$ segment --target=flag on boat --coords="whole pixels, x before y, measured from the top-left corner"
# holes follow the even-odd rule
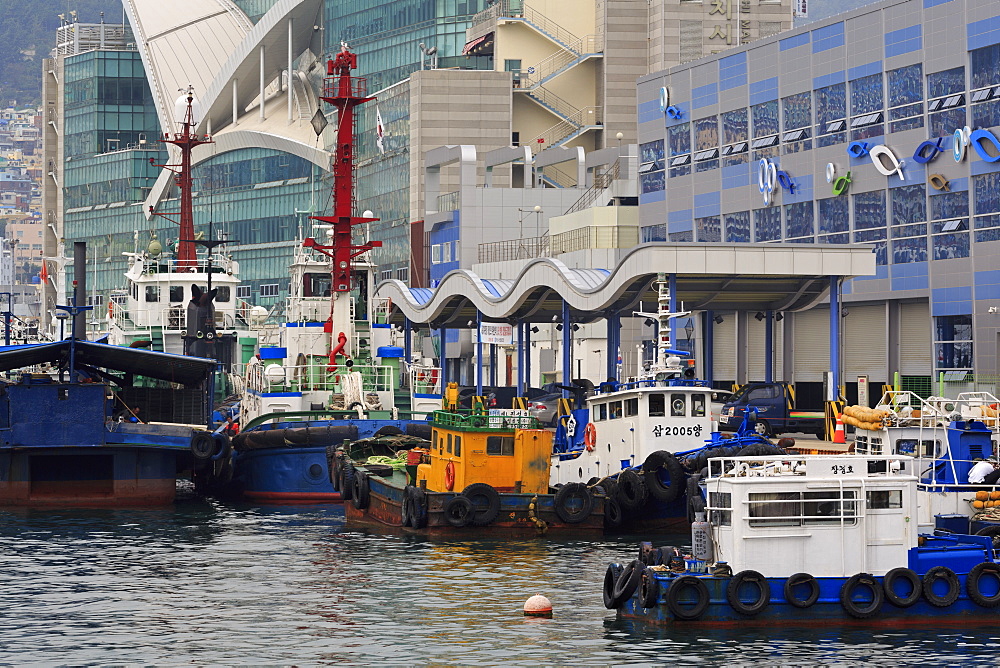
[[[43,259],[41,265],[41,269],[39,279],[40,279],[40,283],[44,285],[47,284],[49,276],[47,268],[47,262]]]
[[[384,146],[384,126],[380,110],[380,109],[376,104],[376,143],[380,153],[384,155],[385,151]]]

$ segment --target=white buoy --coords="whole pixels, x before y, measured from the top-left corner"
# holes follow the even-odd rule
[[[534,595],[527,600],[524,605],[524,616],[547,617],[552,617],[552,605],[547,597],[540,595]]]

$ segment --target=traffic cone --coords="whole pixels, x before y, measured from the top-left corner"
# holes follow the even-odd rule
[[[846,444],[845,429],[842,419],[842,415],[837,413],[836,424],[833,443],[838,444]]]

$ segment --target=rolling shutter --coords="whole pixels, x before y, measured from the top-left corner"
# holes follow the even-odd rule
[[[829,370],[830,353],[829,348],[829,306],[823,305],[807,311],[788,314],[793,317],[794,329],[794,382],[822,382],[824,373]]]
[[[747,365],[749,382],[763,382],[765,378],[766,344],[766,320],[757,321],[753,314],[748,314],[747,322],[748,332],[748,360]],[[773,322],[773,361],[772,376],[774,380],[781,380],[783,364],[783,328],[779,322]]]
[[[928,376],[932,374],[931,318],[928,303],[901,303],[900,308],[899,356],[900,364],[899,372],[904,375]]]
[[[724,318],[724,322],[720,324],[713,323],[713,380],[736,381],[736,313],[719,313]]]
[[[844,306],[850,314],[842,320],[843,338],[842,356],[843,382],[854,382],[858,375],[868,375],[871,381],[876,382],[887,381],[887,345],[888,337],[886,308],[884,304],[872,305],[862,305],[848,304]]]

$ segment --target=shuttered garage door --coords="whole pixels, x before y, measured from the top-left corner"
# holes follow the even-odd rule
[[[751,315],[747,318],[748,328],[748,381],[764,381],[765,377],[766,334],[766,320],[758,321]],[[773,322],[773,380],[782,380],[783,346],[782,328],[781,323]]]
[[[829,371],[829,307],[824,305],[807,311],[790,314],[794,319],[794,382],[822,382],[824,372]]]
[[[930,376],[932,372],[931,325],[929,307],[928,303],[902,303],[900,307],[900,323],[899,346],[900,374],[905,375]]]
[[[713,380],[736,381],[736,317],[734,313],[721,313],[720,315],[724,318],[724,322],[720,324],[713,323]]]
[[[850,314],[842,320],[843,333],[842,362],[843,375],[842,382],[854,382],[858,375],[868,375],[872,381],[878,382],[889,378],[886,374],[887,362],[887,318],[885,305],[862,305],[848,304],[844,307]]]

